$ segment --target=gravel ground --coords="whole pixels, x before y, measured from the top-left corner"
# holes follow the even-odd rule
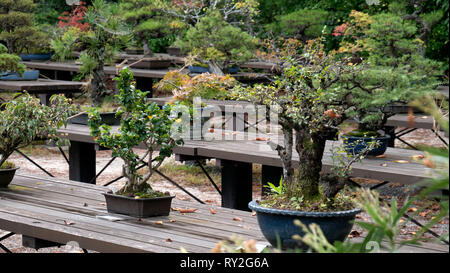
[[[44,146],[45,152],[34,154],[31,157],[56,177],[68,179],[68,165],[56,149]],[[37,250],[26,248],[21,246],[21,235],[14,235],[1,242],[4,245],[13,252],[18,253],[57,253],[80,252],[82,250],[75,246],[52,247]],[[219,196],[211,184],[194,185],[189,184],[188,190],[200,199],[215,205],[220,205],[221,201]],[[421,144],[433,146],[440,146],[444,145],[440,141],[431,131],[419,129],[408,135],[402,138],[413,144]],[[415,189],[402,185],[392,183],[379,188],[380,195],[388,200],[393,197],[402,200],[407,194],[411,193]],[[121,165],[122,163],[120,159],[116,159],[97,180],[97,185],[103,185],[120,175]],[[21,167],[18,172],[40,175],[46,175],[41,170],[31,164],[18,154],[13,154],[9,160]],[[193,200],[193,199],[173,185],[162,179],[153,183],[155,189],[166,191],[176,194],[176,198],[183,200]],[[401,232],[401,239],[409,238],[420,229],[417,225],[408,222]],[[111,151],[99,151],[97,154],[97,165],[99,170],[111,159]],[[449,220],[448,217],[432,227],[433,231],[440,235],[448,233]],[[431,212],[423,216],[419,216],[415,219],[424,224],[434,216],[436,202],[430,201],[429,210]],[[253,198],[259,198],[262,186],[254,183],[253,192]],[[361,179],[358,182],[365,186],[370,186],[381,181]],[[118,190],[124,183],[123,179],[109,186],[113,190]],[[366,213],[362,213],[357,217],[361,220],[370,221],[369,217]],[[356,232],[351,234],[364,235],[363,229],[356,228]],[[164,164],[180,164],[172,158]],[[396,147],[407,148],[403,143],[396,141]],[[9,232],[0,230],[0,238]],[[430,239],[435,238],[430,234],[425,234],[424,237]],[[182,185],[187,185],[186,181],[176,181]],[[448,143],[448,137],[444,137],[442,133],[442,135]],[[4,252],[0,248],[0,253]],[[422,205],[418,203],[417,206]]]

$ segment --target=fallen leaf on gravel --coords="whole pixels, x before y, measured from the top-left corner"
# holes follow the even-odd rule
[[[156,225],[163,225],[163,222],[161,221],[157,221],[153,223]]]
[[[212,208],[210,208],[210,213],[212,214],[216,214],[216,211]]]
[[[236,221],[242,221],[242,219],[238,217],[234,217],[233,220]]]
[[[417,208],[413,208],[415,207],[411,208],[408,208],[407,212],[416,212],[417,210]]]
[[[360,236],[360,233],[358,231],[354,230],[347,236],[350,238],[356,238]]]
[[[72,225],[76,223],[67,220],[63,220],[65,225]]]
[[[209,129],[210,134],[211,133],[214,133],[214,129]]]
[[[358,219],[362,219],[362,216],[360,215],[356,215],[355,218]]]
[[[256,212],[252,212],[251,216],[252,214],[252,216],[256,216]]]
[[[205,202],[210,203],[214,203],[214,200],[207,199],[209,200],[205,200]]]
[[[429,116],[423,116],[420,118],[425,119],[429,118]]]
[[[179,209],[178,211],[181,213],[193,213],[198,209],[196,208],[189,208],[187,209]]]
[[[407,234],[412,235],[416,235],[416,232],[410,231],[412,232],[407,232]]]
[[[104,202],[100,202],[99,205],[101,205],[105,206],[107,204]]]
[[[386,156],[387,155],[384,154],[376,156],[376,158],[386,158]]]
[[[258,141],[267,141],[268,139],[269,138],[261,137],[257,137],[253,140]]]
[[[172,242],[173,241],[169,238],[168,238],[164,241],[168,242]]]
[[[230,134],[232,135],[237,135],[239,133],[235,131]]]
[[[432,210],[426,210],[428,211],[423,211],[418,214],[422,217],[425,217],[429,214],[433,212]]]
[[[171,218],[170,223],[175,223],[177,221],[174,219],[172,219]]]
[[[381,163],[383,164],[380,164],[380,166],[385,167],[389,166],[385,163]]]
[[[245,225],[243,225],[243,228],[247,230],[250,230],[251,228]]]
[[[409,161],[403,160],[395,160],[392,162],[399,163],[409,163]]]
[[[89,205],[86,203],[84,203],[83,206],[86,207]]]
[[[35,184],[39,185],[42,183],[38,182]]]

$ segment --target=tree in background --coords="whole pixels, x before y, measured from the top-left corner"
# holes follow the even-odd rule
[[[198,23],[194,26],[189,28],[184,38],[177,43],[183,51],[188,52],[192,55],[208,63],[211,72],[223,76],[223,70],[234,64],[247,61],[253,57],[253,51],[256,45],[255,40],[251,35],[237,27],[235,27],[223,20],[222,15],[216,11],[211,11],[206,16],[202,17]]]
[[[150,45],[150,39],[155,39],[162,38],[177,31],[183,27],[184,23],[164,13],[163,9],[168,7],[168,3],[165,1],[141,0],[125,0],[121,2],[121,8],[124,13],[123,17],[126,22],[129,23],[138,42],[142,43],[145,55],[151,55],[152,51]]]
[[[32,0],[5,0],[0,2],[0,40],[5,41],[9,53],[15,53],[17,54],[36,49],[36,48],[43,47],[48,44],[48,38],[34,24],[34,17],[32,13],[35,9],[36,6]]]

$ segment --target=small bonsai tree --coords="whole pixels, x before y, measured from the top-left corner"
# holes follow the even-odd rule
[[[21,76],[26,69],[26,65],[19,63],[20,59],[18,56],[11,54],[6,53],[8,52],[7,48],[2,44],[0,44],[0,74],[6,72],[14,72],[20,74]]]
[[[149,39],[162,38],[170,34],[172,34],[184,26],[184,23],[175,19],[163,12],[166,5],[166,2],[157,2],[150,0],[126,0],[121,2],[121,8],[124,13],[124,20],[131,25],[135,38],[142,44],[144,51],[144,55],[152,55]]]
[[[253,52],[256,46],[256,41],[251,35],[232,25],[224,21],[220,13],[216,11],[212,11],[202,18],[195,26],[190,28],[183,39],[178,45],[182,48],[182,50],[191,54],[208,63],[211,72],[223,77],[223,70],[233,64],[247,61],[253,57]]]
[[[33,51],[47,50],[49,47],[48,37],[34,25],[34,17],[32,13],[35,8],[35,5],[32,0],[8,0],[0,2],[0,39],[5,41],[8,49],[8,53],[15,53],[17,54],[26,52],[29,53],[40,53],[38,52],[30,52]]]
[[[0,166],[4,164],[10,155],[16,150],[28,146],[31,142],[37,138],[46,138],[57,142],[57,144],[61,143],[56,134],[57,129],[66,124],[66,119],[76,111],[75,106],[71,105],[69,100],[61,95],[53,95],[50,100],[52,106],[41,105],[39,100],[26,93],[3,104],[0,113]]]
[[[147,183],[154,172],[163,162],[165,158],[170,157],[175,146],[182,143],[182,140],[176,140],[171,137],[171,129],[174,121],[170,118],[170,107],[167,105],[161,109],[156,103],[149,103],[146,99],[147,92],[143,92],[135,88],[132,73],[126,68],[120,72],[120,77],[116,78],[120,92],[117,96],[121,106],[117,114],[122,115],[121,126],[118,131],[112,131],[111,127],[106,125],[101,125],[101,119],[97,108],[92,108],[89,114],[89,123],[91,130],[91,134],[99,145],[112,149],[112,156],[119,157],[124,161],[122,172],[126,180],[126,185],[117,193],[129,196],[152,197],[160,196],[162,194],[153,190],[151,186]],[[132,149],[141,143],[145,145],[146,153],[140,158]],[[139,174],[137,168],[140,163],[144,161],[147,157],[147,172],[143,175]],[[160,152],[156,155],[157,148]]]

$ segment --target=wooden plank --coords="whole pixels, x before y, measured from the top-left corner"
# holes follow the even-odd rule
[[[434,118],[428,115],[416,114],[414,115],[414,119],[410,119],[410,117],[406,114],[396,114],[388,119],[386,123],[386,126],[402,127],[414,128],[425,129],[433,129],[434,125]]]
[[[23,91],[25,90],[31,93],[48,93],[53,92],[51,93],[62,92],[73,92],[77,91],[79,92],[81,88],[85,83],[81,82],[69,81],[53,80],[43,79],[39,79],[34,81],[0,81],[0,90],[17,91]]]

